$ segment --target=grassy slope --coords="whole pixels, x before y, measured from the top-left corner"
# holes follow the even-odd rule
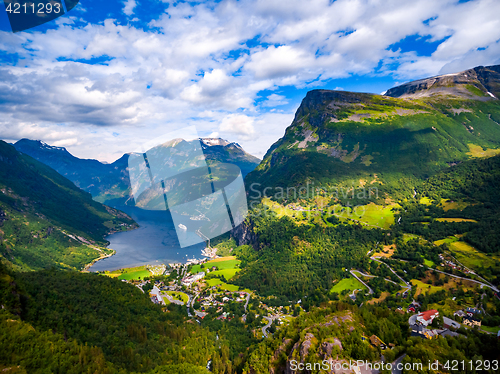
[[[371,180],[376,172],[379,179],[375,186],[383,193],[404,197],[411,195],[415,181],[448,167],[447,163],[463,161],[478,155],[474,150],[500,148],[500,126],[496,123],[500,117],[500,107],[497,100],[485,102],[461,99],[445,99],[407,100],[364,94],[342,93],[332,94],[328,91],[311,91],[303,101],[292,124],[286,131],[284,138],[280,139],[268,152],[262,163],[245,179],[248,186],[256,182],[262,184],[261,189],[265,186],[288,186],[305,185],[307,181],[314,181],[316,185],[361,186],[360,180]],[[317,141],[310,141],[303,149],[306,131],[310,131]],[[472,111],[455,114],[453,109],[463,108]],[[359,118],[360,115],[371,116]]]
[[[345,278],[338,282],[331,288],[330,292],[335,292],[340,293],[345,290],[349,290],[351,291],[357,289],[365,289],[365,288],[357,279],[353,278]]]
[[[216,266],[219,270],[232,270],[237,269],[237,265],[238,265],[242,262],[238,260],[233,256],[228,257],[224,257],[217,259],[209,261],[203,265],[205,269],[211,268],[212,266]],[[190,271],[193,275],[203,270],[200,265],[193,265]]]
[[[463,264],[471,269],[476,271],[482,267],[500,267],[500,254],[494,255],[487,255],[477,250],[466,242],[457,241],[450,244],[449,248],[453,255]]]
[[[94,245],[101,246],[105,244],[104,235],[113,229],[120,230],[135,223],[128,216],[116,210],[102,205],[92,200],[91,196],[78,188],[71,182],[50,168],[29,157],[18,152],[11,146],[0,140],[0,210],[4,216],[0,221],[0,253],[16,266],[26,269],[35,269],[53,266],[67,268],[80,268],[93,259],[99,257],[99,251],[90,247]]]

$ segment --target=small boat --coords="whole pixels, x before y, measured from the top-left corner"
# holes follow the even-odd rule
[[[178,225],[178,226],[181,230],[186,231],[187,229],[187,227],[185,225],[181,224]]]

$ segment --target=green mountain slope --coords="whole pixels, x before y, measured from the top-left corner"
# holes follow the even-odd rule
[[[270,148],[261,164],[245,179],[249,188],[255,182],[254,189],[262,191],[264,187],[304,186],[308,182],[314,182],[318,185],[359,186],[374,180],[381,191],[397,197],[410,196],[412,192],[412,184],[454,164],[476,157],[490,156],[499,152],[500,144],[500,100],[496,97],[500,81],[499,66],[487,68],[475,68],[483,72],[480,79],[469,71],[455,75],[415,82],[389,90],[387,94],[397,97],[339,91],[315,90],[308,92],[296,113],[295,118],[283,137]]]
[[[31,158],[16,151],[14,147],[0,140],[0,250],[3,256],[17,266],[34,269],[51,266],[75,268],[79,269],[107,251],[98,248],[107,243],[102,237],[111,232],[135,226],[132,219],[120,211],[105,206],[92,200],[91,195],[81,190],[68,180],[49,167]]]

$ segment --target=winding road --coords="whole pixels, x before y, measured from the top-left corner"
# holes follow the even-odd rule
[[[365,277],[372,278],[376,278],[377,276],[366,274],[358,270],[354,270],[362,276]],[[383,278],[385,281],[390,282],[394,284],[402,287],[402,285],[392,280],[385,278]]]
[[[361,283],[368,289],[369,293],[369,294],[373,294],[374,293],[372,289],[362,280],[355,274],[354,273],[352,269],[350,271],[351,275],[352,275]]]
[[[455,275],[438,270],[428,267],[426,267],[430,270],[434,271],[453,277],[460,279],[466,280],[472,282],[479,284],[483,287],[487,287],[495,291],[496,292],[500,292],[496,287],[485,283],[468,278],[463,277]]]
[[[388,267],[391,272],[406,285],[407,288],[408,286],[408,292],[410,291],[412,287],[411,283],[406,282],[403,278],[396,273],[389,265],[382,261],[381,261],[374,257],[370,257],[370,259],[371,259],[382,264],[383,264]]]
[[[274,315],[276,316],[266,317],[268,316],[264,316],[262,317],[268,321],[268,323],[264,326],[262,328],[262,332],[265,338],[266,337],[267,339],[268,335],[267,330],[271,325],[273,321],[279,318],[279,315]]]

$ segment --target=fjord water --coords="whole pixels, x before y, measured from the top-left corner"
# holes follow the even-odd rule
[[[122,206],[116,206],[115,208],[119,209],[131,216],[139,224],[139,228],[131,231],[121,232],[110,235],[106,238],[110,243],[109,248],[116,251],[115,255],[99,261],[90,268],[90,271],[114,270],[122,268],[138,266],[149,264],[180,262],[184,263],[188,259],[193,258],[202,258],[201,251],[206,245],[203,243],[184,248],[180,247],[174,225],[169,211],[160,211],[144,210],[136,207]]]

